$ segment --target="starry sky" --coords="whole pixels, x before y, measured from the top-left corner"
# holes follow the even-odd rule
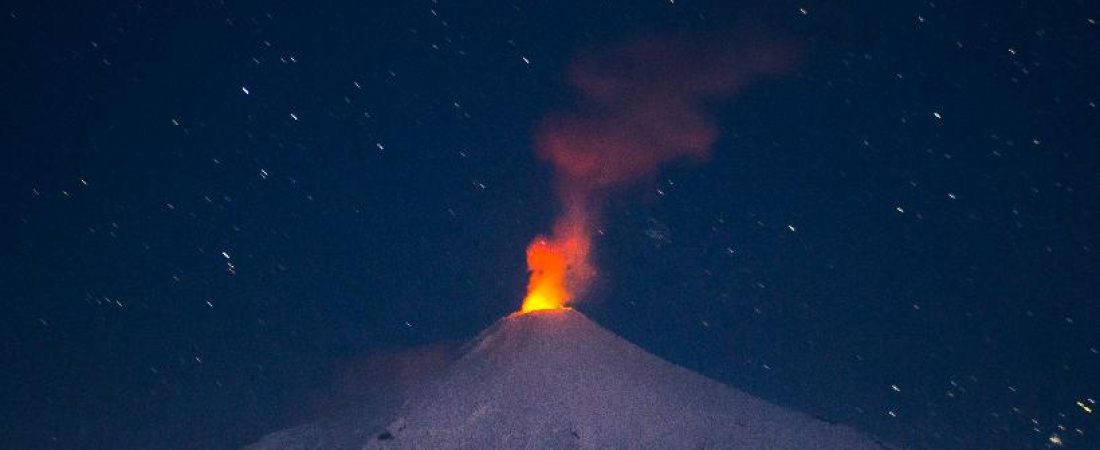
[[[786,37],[800,47],[798,68],[708,106],[721,131],[707,164],[669,164],[655,177],[609,199],[596,241],[599,280],[577,307],[601,324],[652,353],[759,396],[912,448],[1099,448],[1096,399],[1100,399],[1100,105],[1100,4],[1093,2],[658,1],[504,2],[223,1],[151,2],[99,0],[65,3],[23,1],[4,8],[0,36],[3,65],[0,167],[4,267],[0,271],[0,437],[14,448],[236,448],[268,433],[330,412],[335,380],[363,355],[463,341],[518,307],[526,284],[524,249],[533,236],[547,231],[556,214],[551,169],[534,155],[532,133],[547,112],[577,100],[563,74],[578,51],[641,36],[723,34],[735,28]]]

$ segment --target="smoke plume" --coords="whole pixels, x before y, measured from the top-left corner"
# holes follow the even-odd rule
[[[794,58],[790,46],[774,42],[718,41],[688,38],[634,39],[605,48],[583,51],[568,68],[567,81],[580,94],[576,107],[548,114],[536,130],[535,143],[538,157],[554,167],[554,182],[560,210],[550,236],[537,238],[528,251],[528,262],[532,275],[528,298],[551,278],[564,278],[564,296],[556,304],[561,307],[583,294],[597,274],[590,258],[593,230],[599,226],[602,206],[610,193],[654,178],[663,164],[675,161],[706,162],[720,129],[708,105],[731,97],[755,79],[789,72]],[[548,251],[555,257],[548,259],[553,267],[564,261],[566,274],[555,274],[545,269]]]

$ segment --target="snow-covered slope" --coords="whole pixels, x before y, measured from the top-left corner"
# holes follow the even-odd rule
[[[276,433],[249,448],[253,449],[346,448],[369,449],[545,449],[591,448],[654,449],[881,449],[887,447],[844,426],[834,425],[800,413],[781,408],[657,358],[604,329],[574,310],[557,310],[505,317],[469,344],[464,354],[440,378],[416,391],[401,406],[389,413],[375,411],[359,414],[356,420],[336,419]]]

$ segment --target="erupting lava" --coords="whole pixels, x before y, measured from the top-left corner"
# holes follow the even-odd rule
[[[527,263],[531,273],[528,287],[528,291],[521,308],[521,312],[525,313],[533,311],[563,308],[572,297],[565,286],[565,276],[566,264],[564,255],[554,249],[551,243],[544,237],[539,236],[527,248]]]
[[[585,215],[582,211],[574,209],[571,214],[561,218],[554,228],[553,237],[537,236],[527,248],[527,263],[530,274],[527,293],[521,308],[521,313],[542,310],[567,308],[567,305],[583,292],[594,275],[594,270],[588,260],[591,237],[587,232]]]

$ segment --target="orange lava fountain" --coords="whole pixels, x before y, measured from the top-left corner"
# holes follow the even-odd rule
[[[555,227],[553,237],[537,236],[527,248],[527,263],[530,274],[527,293],[519,313],[566,308],[578,295],[582,295],[596,272],[589,262],[589,254],[591,239],[587,231],[587,215],[583,208],[571,208],[568,214],[559,220]]]
[[[564,255],[556,251],[546,238],[540,236],[531,243],[527,250],[527,263],[531,274],[528,285],[528,291],[521,308],[522,313],[540,310],[557,309],[562,308],[572,299],[565,284],[566,261]]]

